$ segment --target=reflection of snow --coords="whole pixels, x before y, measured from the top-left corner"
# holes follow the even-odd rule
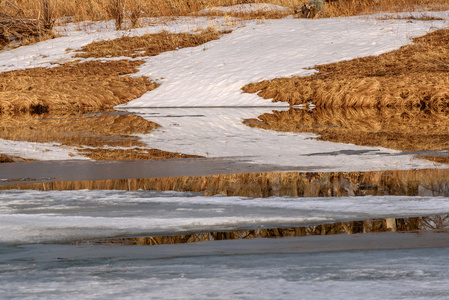
[[[12,141],[0,139],[0,153],[2,153],[23,158],[41,160],[60,160],[83,159],[89,159],[87,158],[76,154],[76,150],[72,147],[66,146],[62,146],[58,143],[40,143],[34,142]]]
[[[243,157],[252,163],[271,164],[294,167],[299,170],[336,171],[363,171],[393,169],[428,168],[436,166],[432,163],[416,159],[409,155],[399,155],[399,151],[375,147],[362,147],[349,144],[339,144],[314,140],[314,134],[301,134],[270,131],[252,128],[241,123],[243,119],[254,118],[262,114],[272,112],[271,108],[205,108],[189,109],[185,108],[157,109],[140,109],[135,113],[144,118],[160,124],[161,128],[147,135],[141,135],[143,141],[147,143],[149,147],[171,152],[177,152],[212,157]]]

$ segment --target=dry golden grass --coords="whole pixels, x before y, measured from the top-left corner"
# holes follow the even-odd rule
[[[0,154],[0,163],[9,163],[18,162],[29,161],[33,161],[30,159],[21,159],[23,158],[8,155]]]
[[[118,0],[88,0],[84,1],[68,0],[46,0],[49,4],[48,10],[54,18],[67,17],[72,17],[76,21],[117,19],[118,14],[124,17],[132,18],[133,14],[140,17],[147,16],[157,17],[164,16],[175,16],[190,15],[203,9],[218,6],[227,6],[246,3],[270,3],[290,7],[294,7],[306,1],[296,0],[202,0]],[[42,16],[44,7],[40,1],[32,0],[1,0],[0,2],[5,8],[5,12],[15,15],[19,14],[28,16],[36,19]]]
[[[139,148],[125,149],[104,149],[100,148],[92,149],[85,149],[81,148],[77,150],[81,154],[94,160],[145,160],[168,159],[195,158],[201,157],[200,156],[192,155],[181,154],[181,153],[168,152],[156,149]]]
[[[137,67],[144,62],[122,60],[118,61],[104,62],[95,61],[80,63],[69,63],[55,68],[37,68],[0,73],[0,112],[14,112],[77,111],[102,110],[111,108],[116,105],[125,103],[139,97],[144,93],[158,87],[155,83],[151,82],[145,77],[134,78],[122,75],[137,72]]]
[[[210,41],[219,39],[224,32],[219,32],[211,28],[207,29],[197,33],[169,33],[164,31],[159,33],[133,37],[124,37],[112,40],[94,42],[84,47],[80,50],[82,53],[77,54],[76,57],[81,57],[85,58],[94,57],[98,58],[103,57],[115,57],[126,56],[131,57],[154,56],[164,52],[190,47],[195,47],[201,45]]]
[[[83,1],[73,0],[0,0],[0,6],[2,10],[0,17],[7,16],[17,20],[26,20],[43,25],[38,27],[44,29],[33,30],[32,35],[24,35],[20,33],[12,36],[28,43],[53,37],[53,33],[49,30],[57,22],[61,23],[69,21],[79,21],[116,20],[116,29],[122,29],[139,26],[140,17],[170,17],[186,15],[198,15],[199,10],[219,6],[226,6],[249,3],[268,3],[291,8],[291,12],[266,12],[262,11],[247,13],[227,13],[228,16],[250,19],[282,18],[289,14],[293,14],[295,9],[310,1],[307,0],[181,0],[87,0]],[[316,17],[336,17],[383,12],[417,11],[428,10],[444,10],[449,9],[449,3],[445,0],[377,0],[373,1],[363,0],[345,0],[325,4],[324,10]],[[10,35],[2,40],[1,35],[2,27],[0,23],[0,51],[9,41]],[[218,15],[213,12],[209,15]]]
[[[393,108],[371,109],[342,108],[324,109],[319,108],[311,111],[298,109],[261,115],[256,119],[244,120],[248,126],[287,132],[310,132],[319,135],[319,140],[341,143],[349,143],[364,146],[378,146],[405,151],[420,151],[427,150],[431,151],[449,149],[449,108],[439,109],[425,109],[415,108],[411,109],[403,108]],[[424,157],[435,161],[449,164],[449,157]]]
[[[288,102],[292,105],[306,104],[311,100],[317,107],[387,107],[404,106],[427,107],[445,107],[449,105],[449,30],[440,30],[414,39],[415,44],[405,46],[396,51],[377,56],[365,57],[331,64],[315,66],[318,71],[314,76],[282,78],[250,84],[243,87],[243,91],[249,93],[255,93],[266,99],[273,98],[274,102],[281,101]]]
[[[73,17],[77,20],[101,20],[113,17],[112,11],[124,13],[128,12],[132,13],[138,11],[140,16],[167,16],[188,15],[203,9],[218,6],[226,6],[249,3],[268,3],[293,8],[310,1],[300,0],[144,0],[88,0],[84,1],[68,0],[47,0],[49,8],[49,12],[55,17],[69,16]],[[383,11],[405,11],[429,9],[447,9],[449,5],[446,0],[377,0],[373,1],[365,0],[345,0],[326,5],[324,16],[346,16]],[[8,11],[18,12],[15,7],[19,7],[19,11],[25,15],[37,17],[42,14],[44,7],[41,1],[31,0],[1,0],[0,4],[13,3],[7,7]],[[119,6],[118,11],[115,7]]]
[[[259,197],[284,196],[305,197],[328,197],[378,195],[404,195],[415,196],[420,195],[449,196],[449,170],[435,169],[423,170],[363,172],[300,173],[294,172],[287,173],[283,172],[201,176],[193,176],[161,178],[110,180],[67,182],[57,182],[0,186],[0,189],[70,190],[88,189],[93,190],[99,189],[122,190],[127,190],[131,191],[140,189],[147,190],[172,191],[188,191],[202,193],[206,195],[224,194],[228,196]]]
[[[344,1],[337,1],[326,5],[324,12],[321,16],[324,17],[338,17],[351,16],[363,14],[370,14],[384,12],[389,12],[393,13],[398,12],[404,12],[432,10],[445,10],[449,9],[449,4],[447,0],[348,0]]]

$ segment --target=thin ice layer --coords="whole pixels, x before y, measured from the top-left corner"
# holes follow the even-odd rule
[[[225,197],[208,197],[182,193],[169,193],[146,191],[129,192],[111,191],[56,191],[52,192],[34,191],[10,191],[0,194],[0,243],[24,243],[68,241],[111,237],[118,236],[159,235],[192,232],[200,232],[293,226],[304,226],[316,224],[377,218],[417,216],[449,213],[449,203],[447,198],[439,197],[394,197],[390,196],[376,197],[308,198],[283,197],[261,198]]]

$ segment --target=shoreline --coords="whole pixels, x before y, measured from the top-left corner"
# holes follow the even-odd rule
[[[80,161],[76,160],[68,161],[43,161],[23,162],[2,164],[2,168],[0,168],[0,186],[7,186],[16,184],[31,183],[45,183],[63,181],[118,180],[123,179],[155,178],[168,177],[195,176],[203,176],[259,172],[292,171],[298,170],[298,167],[288,167],[265,164],[265,165],[246,163],[244,159],[208,158],[188,158],[186,159],[145,160],[88,161]],[[311,169],[315,169],[318,167],[304,167],[303,170]]]

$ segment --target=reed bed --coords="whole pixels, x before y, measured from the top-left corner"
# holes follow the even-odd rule
[[[80,21],[89,20],[97,20],[116,19],[118,14],[127,17],[131,17],[133,13],[139,16],[169,16],[190,15],[204,9],[219,6],[229,6],[238,4],[255,3],[268,3],[292,8],[295,8],[310,1],[298,0],[179,0],[89,0],[84,1],[68,0],[1,0],[0,4],[4,6],[6,12],[13,13],[20,13],[35,18],[42,17],[45,8],[55,18],[70,17],[74,20]],[[384,11],[394,12],[401,11],[410,11],[431,9],[435,10],[442,9],[447,9],[449,5],[446,0],[377,0],[373,1],[365,0],[342,0],[326,4],[322,17],[330,17],[347,16]]]
[[[291,12],[273,11],[259,11],[248,13],[230,13],[224,15],[248,19],[255,19],[282,18],[289,14],[294,14],[295,9],[308,2],[304,0],[175,0],[90,0],[83,1],[70,0],[0,0],[0,6],[3,10],[0,14],[0,49],[11,40],[36,41],[53,36],[51,29],[55,23],[107,20],[115,20],[116,29],[125,29],[124,24],[130,24],[132,28],[139,26],[141,17],[169,17],[191,15],[198,15],[201,10],[219,6],[229,6],[238,4],[257,3],[265,3],[278,5],[291,8]],[[442,10],[449,9],[449,3],[445,0],[378,0],[374,1],[362,0],[341,0],[327,2],[324,10],[319,13],[316,17],[336,17],[383,12],[389,12],[433,10]],[[218,15],[212,12],[208,15]],[[8,22],[2,23],[2,19]]]
[[[449,9],[449,3],[445,0],[368,0],[349,0],[345,1],[337,1],[327,4],[321,16],[324,17],[337,17],[352,16],[364,14],[369,14],[385,12],[393,13],[402,12],[437,10],[445,10]]]
[[[268,113],[260,116],[256,119],[250,119],[243,121],[247,125],[252,127],[285,132],[310,132],[319,135],[319,140],[341,143],[349,143],[364,146],[377,146],[405,151],[436,151],[449,149],[449,108],[429,109],[397,107],[395,108],[363,109],[351,108],[335,108],[331,109],[319,108],[313,110],[291,109],[287,111]],[[420,157],[443,163],[449,163],[449,156],[438,158],[438,154],[424,153]]]
[[[428,170],[387,171],[363,172],[320,172],[312,173],[284,172],[238,174],[227,175],[195,176],[136,179],[66,182],[58,182],[27,184],[21,184],[6,186],[0,185],[0,189],[68,190],[78,190],[82,189],[97,190],[124,190],[133,191],[138,190],[183,191],[196,192],[205,195],[223,194],[229,196],[258,197],[284,196],[305,197],[332,197],[373,195],[377,196],[386,195],[433,196],[449,196],[449,169],[430,169]]]
[[[219,232],[195,233],[191,234],[168,236],[160,236],[108,239],[83,242],[89,244],[111,244],[134,245],[146,246],[168,244],[180,244],[211,241],[222,240],[237,240],[242,239],[265,238],[300,237],[322,235],[353,234],[371,233],[388,232],[392,231],[397,232],[411,232],[431,230],[448,230],[449,215],[438,215],[435,216],[400,218],[376,219],[359,221],[341,222],[315,225],[304,227],[276,228]]]
[[[294,14],[295,9],[308,2],[304,0],[174,0],[89,0],[82,1],[73,0],[0,0],[0,6],[2,10],[0,14],[0,50],[11,41],[20,41],[23,45],[54,37],[52,30],[53,25],[68,22],[73,22],[107,20],[115,20],[116,29],[122,29],[129,28],[125,24],[135,27],[139,26],[142,17],[169,17],[192,15],[198,15],[201,10],[213,7],[252,3],[265,3],[278,5],[291,8],[291,12],[275,11],[258,11],[247,13],[229,13],[224,15],[248,19],[258,19],[281,18],[289,14]],[[374,1],[362,0],[341,0],[327,2],[324,10],[319,13],[316,17],[336,17],[383,12],[389,12],[433,10],[442,10],[449,9],[449,3],[445,0],[378,0]],[[208,15],[218,15],[212,12]]]
[[[414,44],[405,46],[396,51],[390,52],[382,55],[359,58],[347,61],[317,66],[313,67],[319,72],[311,76],[301,77],[281,78],[252,83],[243,87],[243,91],[249,93],[255,93],[266,99],[273,99],[273,102],[281,101],[290,103],[292,105],[306,105],[310,102],[319,107],[390,107],[403,106],[424,108],[429,107],[449,107],[449,29],[433,32],[413,40]]]
[[[56,20],[55,17],[53,8],[50,3],[50,0],[43,0],[35,1],[34,6],[39,12],[37,17],[32,18],[27,14],[26,10],[21,1],[5,0],[0,0],[0,6],[2,10],[0,12],[0,50],[11,41],[21,41],[23,45],[54,36],[51,30]]]

